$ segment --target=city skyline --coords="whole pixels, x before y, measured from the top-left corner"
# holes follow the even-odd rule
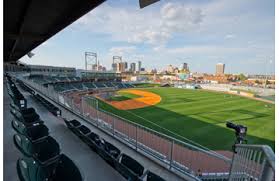
[[[152,68],[161,69],[169,64],[178,65],[186,61],[193,72],[215,73],[215,65],[219,62],[226,64],[226,73],[266,74],[274,74],[274,1],[263,2],[259,0],[243,2],[244,1],[222,1],[214,0],[199,2],[191,1],[161,1],[143,10],[138,8],[136,3],[125,0],[120,0],[119,4],[112,1],[105,2],[102,5],[86,15],[33,51],[36,54],[30,59],[26,56],[20,61],[31,64],[36,64],[60,66],[64,65],[79,68],[84,68],[83,57],[84,51],[92,51],[97,53],[101,65],[110,69],[113,55],[123,56],[123,61],[130,62],[142,61],[145,68],[154,69]],[[119,16],[114,17],[118,12]]]

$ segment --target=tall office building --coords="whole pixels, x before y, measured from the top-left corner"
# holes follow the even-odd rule
[[[142,66],[142,62],[140,61],[138,61],[137,67],[137,71],[140,72],[142,67],[140,66]]]
[[[136,70],[136,63],[131,63],[130,66],[130,71],[135,72]]]
[[[181,68],[183,70],[188,70],[188,64],[186,63],[182,63]]]
[[[224,75],[225,69],[225,64],[221,63],[217,63],[219,64],[216,64],[216,75]]]
[[[115,63],[115,71],[117,72],[121,72],[119,73],[124,72],[125,72],[128,66],[127,62],[118,62],[120,63]]]
[[[174,69],[175,68],[171,65],[168,65],[167,70],[167,72],[172,73],[173,73]]]

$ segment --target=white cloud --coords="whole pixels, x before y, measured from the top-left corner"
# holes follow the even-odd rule
[[[121,46],[119,47],[113,47],[109,50],[109,54],[113,56],[123,56],[131,53],[135,51],[136,49],[136,47],[134,46]]]
[[[162,27],[169,30],[170,31],[179,31],[177,32],[183,31],[187,31],[198,28],[198,27],[202,22],[205,15],[203,14],[201,9],[196,7],[181,4],[177,3],[176,4],[172,3],[168,3],[163,6],[161,10],[162,22]]]
[[[225,39],[232,39],[236,38],[236,35],[232,34],[227,34],[226,36],[225,34]]]
[[[198,27],[202,21],[204,16],[201,9],[194,7],[188,7],[184,6],[179,3],[166,3],[161,9],[161,11],[141,10],[128,7],[122,8],[116,7],[112,7],[106,4],[104,4],[93,11],[86,15],[75,23],[75,26],[79,28],[84,28],[93,32],[103,33],[111,36],[113,41],[121,41],[138,44],[139,43],[145,43],[155,45],[164,44],[171,38],[173,33],[184,31],[191,31]]]

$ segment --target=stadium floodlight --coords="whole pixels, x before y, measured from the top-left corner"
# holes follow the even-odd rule
[[[92,70],[93,67],[91,67],[95,65],[97,70],[98,70],[98,66],[97,53],[91,52],[85,52],[85,67],[86,75],[87,77],[88,66],[91,66],[89,70]]]
[[[35,54],[31,52],[28,52],[27,55],[29,58],[32,58]]]
[[[160,0],[139,0],[140,9],[141,8],[143,8],[152,4],[159,1]]]

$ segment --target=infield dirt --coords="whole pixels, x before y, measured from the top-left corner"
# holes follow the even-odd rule
[[[123,90],[120,92],[124,92],[140,96],[140,97],[127,100],[119,101],[104,101],[116,108],[122,110],[128,110],[142,108],[149,106],[151,106],[157,104],[161,101],[161,97],[158,95],[154,93],[146,91],[133,89],[129,89],[127,90]]]

